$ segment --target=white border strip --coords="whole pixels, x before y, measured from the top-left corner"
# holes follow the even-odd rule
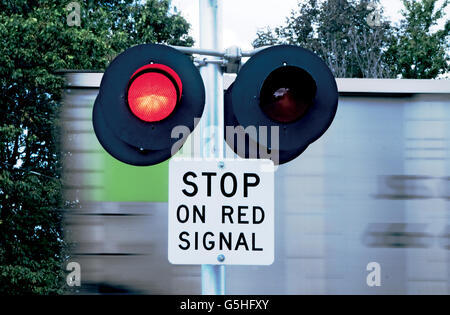
[[[425,80],[403,79],[336,79],[339,92],[344,93],[386,93],[401,94],[405,93],[418,94],[426,94],[430,93],[435,94],[450,94],[450,80]]]
[[[402,94],[450,94],[450,80],[423,80],[401,79],[349,79],[337,78],[337,82],[339,93],[359,93]],[[64,74],[67,80],[68,87],[93,88],[99,88],[103,73],[68,72]],[[226,89],[235,81],[236,74],[225,74],[224,79],[224,88]]]

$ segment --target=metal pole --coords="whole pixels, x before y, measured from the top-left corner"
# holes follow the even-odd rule
[[[174,46],[172,45],[171,47],[176,49],[181,52],[187,54],[195,54],[211,56],[222,57],[225,55],[225,51],[222,51],[210,49],[206,49],[190,47],[178,46]]]
[[[220,64],[212,63],[208,63],[200,69],[206,90],[206,103],[205,110],[200,126],[200,131],[203,138],[201,150],[203,158],[224,158],[224,145],[223,128],[224,124],[223,109],[224,104],[223,79],[223,74]],[[215,50],[222,51],[222,0],[199,0],[200,26],[200,48],[208,51]],[[201,269],[202,283],[202,295],[225,295],[225,265],[202,265]]]

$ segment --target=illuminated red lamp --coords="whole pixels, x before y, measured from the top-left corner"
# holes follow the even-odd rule
[[[146,122],[159,122],[170,116],[175,109],[178,102],[180,101],[182,93],[182,84],[181,80],[175,71],[169,67],[161,64],[151,64],[140,68],[133,74],[128,85],[127,98],[129,107],[133,114],[140,119]]]

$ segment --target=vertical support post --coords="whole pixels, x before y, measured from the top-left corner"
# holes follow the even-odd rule
[[[200,132],[202,136],[201,155],[205,158],[224,158],[224,119],[223,115],[224,109],[223,74],[220,64],[209,63],[201,69],[201,73],[206,89],[206,100],[205,111],[202,119],[200,123]],[[222,0],[199,0],[200,30],[200,47],[203,49],[209,49],[222,50]],[[202,295],[225,295],[225,266],[221,265],[202,265],[201,269],[202,285]]]

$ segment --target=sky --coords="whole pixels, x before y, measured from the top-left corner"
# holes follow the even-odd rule
[[[238,45],[244,50],[248,50],[252,49],[251,43],[256,37],[257,30],[268,26],[273,27],[284,24],[286,17],[290,15],[291,10],[297,8],[297,4],[299,0],[223,0],[223,48]],[[195,46],[199,46],[199,17],[198,0],[172,0],[172,5],[178,9],[191,25],[191,34],[196,42]],[[394,24],[399,22],[401,18],[400,11],[403,7],[401,0],[381,0],[381,5],[383,6],[385,14]],[[450,5],[447,9],[447,20],[450,16]]]

